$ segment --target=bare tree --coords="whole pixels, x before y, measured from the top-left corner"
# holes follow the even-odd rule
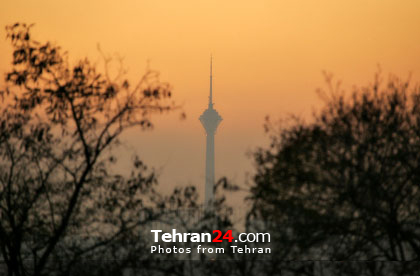
[[[119,139],[126,129],[137,127],[146,130],[152,128],[151,115],[176,109],[171,99],[170,85],[160,81],[156,72],[149,71],[133,86],[121,75],[116,79],[112,79],[106,74],[101,74],[86,58],[71,66],[68,61],[67,54],[50,42],[41,43],[34,40],[30,32],[31,26],[18,24],[6,27],[7,36],[13,47],[13,63],[10,72],[6,74],[5,87],[1,94],[2,98],[0,128],[0,243],[1,255],[7,266],[9,275],[43,275],[49,268],[61,266],[64,271],[69,270],[74,262],[88,256],[112,256],[118,249],[111,247],[117,243],[133,244],[131,238],[135,235],[138,225],[149,219],[140,217],[140,211],[150,210],[161,203],[162,197],[155,192],[156,176],[139,158],[134,158],[132,174],[126,177],[112,171],[112,167],[117,161],[115,151],[119,144]],[[129,254],[123,250],[120,255]]]

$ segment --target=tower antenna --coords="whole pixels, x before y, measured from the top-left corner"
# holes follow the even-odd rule
[[[212,55],[211,53],[210,60],[210,88],[209,103],[209,108],[213,108],[212,93]]]

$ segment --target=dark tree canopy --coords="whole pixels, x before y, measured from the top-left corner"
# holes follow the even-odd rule
[[[377,76],[371,85],[356,89],[349,96],[330,84],[331,90],[326,105],[309,124],[297,119],[286,127],[267,121],[265,126],[271,141],[268,147],[259,149],[253,154],[257,170],[249,199],[253,205],[250,217],[265,222],[267,229],[275,235],[277,255],[280,259],[317,260],[420,260],[420,90],[418,86],[391,76],[384,85]]]

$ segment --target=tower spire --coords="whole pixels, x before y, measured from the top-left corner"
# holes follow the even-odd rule
[[[208,105],[211,109],[213,108],[212,95],[212,55],[211,53],[210,62],[210,90],[209,101],[209,105]]]

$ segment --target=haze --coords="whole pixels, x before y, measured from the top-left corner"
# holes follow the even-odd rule
[[[74,60],[86,57],[100,62],[97,44],[107,53],[118,53],[123,56],[129,79],[135,80],[144,72],[148,62],[152,68],[160,71],[162,79],[171,83],[176,101],[183,106],[188,118],[180,122],[179,112],[155,118],[155,130],[145,133],[133,129],[125,137],[127,144],[121,152],[122,168],[126,166],[133,151],[137,152],[145,162],[159,170],[161,184],[164,190],[180,185],[195,184],[204,190],[205,135],[198,118],[207,105],[209,86],[209,57],[213,53],[214,95],[215,107],[224,118],[216,136],[216,176],[226,176],[244,186],[246,172],[252,172],[252,162],[244,153],[267,143],[262,127],[264,116],[279,118],[291,113],[308,118],[322,103],[314,90],[323,85],[322,69],[331,72],[341,80],[345,88],[350,89],[353,84],[362,85],[371,81],[379,63],[386,75],[390,72],[406,78],[411,71],[414,80],[418,80],[420,73],[420,1],[411,0],[401,1],[380,0],[372,1],[319,1],[274,0],[246,1],[154,0],[90,1],[17,0],[1,2],[0,7],[0,75],[10,67],[11,49],[5,38],[4,26],[17,22],[36,23],[33,33],[41,41],[50,40],[62,46]]]

